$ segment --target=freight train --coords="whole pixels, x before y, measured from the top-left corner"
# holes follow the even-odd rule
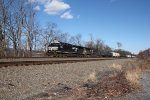
[[[55,39],[56,40],[54,40],[48,45],[48,49],[46,54],[51,57],[119,57],[120,55],[119,53],[113,52],[102,52],[89,48],[81,46],[74,45],[67,43],[61,42]]]

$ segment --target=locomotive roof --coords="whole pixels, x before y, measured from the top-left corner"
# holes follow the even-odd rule
[[[52,41],[50,42],[53,43],[59,43],[61,42],[55,39]]]
[[[63,42],[57,41],[59,40],[54,39],[51,43],[57,43],[65,45],[63,44],[68,45],[70,45],[76,47],[81,48],[92,49],[90,48],[89,48],[81,46],[71,44]]]

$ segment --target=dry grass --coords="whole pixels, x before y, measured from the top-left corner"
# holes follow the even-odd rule
[[[129,61],[125,63],[123,70],[125,74],[125,76],[127,80],[128,82],[129,80],[129,83],[132,89],[137,89],[141,88],[140,79],[142,74],[142,70],[140,68],[140,64],[139,66],[138,62],[134,61]]]
[[[147,60],[141,60],[139,61],[140,69],[143,71],[150,71],[150,60],[149,59]]]
[[[96,72],[92,72],[89,76],[84,79],[84,82],[97,82],[98,80],[97,79]]]
[[[118,71],[121,71],[122,69],[122,65],[114,63],[113,63],[111,67]]]
[[[124,65],[115,64],[115,62],[111,67],[118,71],[122,72],[122,74],[123,72],[127,81],[128,81],[132,88],[137,88],[141,86],[140,83],[141,71],[141,67],[140,69],[139,63],[138,63],[134,61],[127,61],[127,63],[126,61]]]
[[[134,70],[129,70],[125,72],[125,76],[127,80],[131,83],[131,85],[135,87],[135,86],[139,86],[140,84],[140,80],[139,82],[141,75],[141,70],[138,68]]]

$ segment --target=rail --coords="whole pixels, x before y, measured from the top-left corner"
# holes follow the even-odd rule
[[[31,58],[33,59],[29,58],[31,59],[17,59],[10,61],[5,60],[7,59],[4,60],[0,60],[0,69],[1,67],[14,66],[22,66],[35,65],[50,64],[54,64],[69,63],[82,62],[93,61],[108,60],[112,60],[115,58],[71,58],[63,59],[65,58],[61,59],[60,58],[56,59],[58,58],[52,59],[46,59],[48,60],[44,59],[43,60],[41,59],[35,58],[37,59]]]

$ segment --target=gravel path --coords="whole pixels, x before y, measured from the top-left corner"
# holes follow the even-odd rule
[[[118,60],[110,60],[100,61],[84,62],[72,63],[60,64],[46,65],[42,65],[22,66],[16,66],[4,67],[0,68],[0,100],[19,100],[24,99],[28,97],[45,91],[45,90],[49,90],[49,89],[54,87],[56,84],[61,83],[66,84],[71,87],[75,86],[76,84],[80,84],[84,82],[88,77],[91,73],[96,72],[103,72],[111,70],[111,69],[112,64],[116,63],[119,64],[123,64],[128,59],[122,59]]]

